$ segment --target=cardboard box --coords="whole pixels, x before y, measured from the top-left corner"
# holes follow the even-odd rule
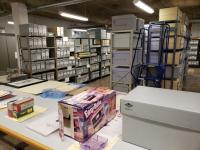
[[[186,25],[183,23],[177,23],[177,35],[181,35],[185,36],[186,34],[187,28],[186,30]],[[170,23],[169,26],[170,24],[170,28],[174,29],[176,27],[176,23]],[[175,35],[175,34],[174,30],[173,33],[171,30],[170,35]]]
[[[121,105],[120,105],[122,116],[122,140],[126,142],[131,143],[143,147],[147,149],[156,150],[200,150],[200,103],[199,99],[200,95],[199,93],[171,90],[141,86],[138,86],[128,94],[121,99]]]
[[[97,29],[99,28],[95,29],[90,29],[88,30],[89,34],[89,38],[103,39],[107,39],[107,35],[106,30],[102,29]]]
[[[139,31],[140,29],[144,28],[144,26],[145,20],[140,18],[137,18],[136,29],[137,30]]]
[[[78,141],[83,142],[89,138],[100,129],[109,121],[115,117],[116,113],[116,92],[112,90],[110,90],[106,88],[96,88],[89,90],[76,95],[69,99],[63,100],[58,103],[60,112],[61,114],[59,115],[60,119],[60,124],[64,124],[64,128],[62,129],[61,127],[60,131],[64,131],[64,134],[73,138]]]
[[[112,19],[112,30],[136,30],[136,21],[137,23],[136,18],[137,17],[133,14],[129,14],[127,15],[113,16]]]
[[[34,24],[21,24],[19,27],[19,34],[22,36],[29,36],[34,35]]]
[[[19,118],[31,113],[35,110],[33,109],[34,103],[34,99],[32,98],[24,98],[24,99],[12,101],[10,102],[8,102],[8,116],[12,118]]]
[[[175,90],[182,90],[182,88],[180,79],[175,80],[173,81],[173,85],[172,89]],[[169,89],[171,89],[171,81],[169,80],[163,80],[162,83],[162,88]]]
[[[180,37],[177,37],[176,42],[176,49],[180,49],[184,48],[184,38]],[[175,39],[174,37],[170,37],[169,40],[168,49],[174,49],[174,45]]]
[[[175,65],[179,65],[180,64],[182,60],[182,56],[181,52],[175,52],[175,59],[174,63]],[[174,54],[172,53],[168,53],[168,57],[167,55],[168,59],[167,57],[167,63],[168,65],[172,65],[173,63],[173,58]],[[165,60],[164,58],[163,60]]]
[[[176,20],[182,20],[183,18],[183,14],[181,10],[177,7],[171,7],[169,8],[164,8],[159,10],[159,21],[163,21]]]

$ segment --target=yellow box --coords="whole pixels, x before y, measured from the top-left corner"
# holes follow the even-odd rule
[[[176,20],[182,20],[183,14],[181,10],[177,7],[171,7],[169,8],[164,8],[159,10],[159,21]]]
[[[182,86],[180,85],[182,85],[180,79],[175,80],[173,81],[173,85],[172,89],[175,90],[182,90]],[[171,89],[171,80],[162,80],[162,86],[160,87],[167,89]]]
[[[180,52],[175,52],[175,60],[174,63],[175,65],[179,65],[181,63],[182,57],[182,53]],[[167,63],[168,65],[172,65],[173,63],[173,56],[174,54],[172,53],[168,53],[167,59]],[[165,59],[166,58],[162,59],[165,60]]]
[[[176,27],[176,23],[170,23],[169,26],[170,24],[170,28],[174,28],[177,27],[177,31],[177,35],[181,35],[185,36],[186,34],[186,25],[183,23],[177,23],[177,25]],[[175,35],[175,32],[173,31],[169,33],[171,34],[169,35]]]
[[[180,37],[177,37],[176,40],[176,48],[175,49],[182,49],[184,46],[184,38]],[[170,37],[169,40],[168,49],[174,49],[174,46],[175,38],[174,37]]]

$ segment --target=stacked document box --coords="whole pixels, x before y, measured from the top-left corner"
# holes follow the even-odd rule
[[[169,22],[170,28],[171,28],[170,33],[168,48],[167,60],[166,64],[168,65],[166,69],[165,76],[166,80],[163,81],[163,83],[162,87],[168,88],[172,88],[178,90],[182,89],[183,81],[183,80],[185,76],[185,72],[187,72],[187,56],[188,44],[187,37],[188,39],[187,28],[186,26],[188,25],[186,15],[177,7],[171,7],[173,8],[168,8],[160,9],[159,14],[159,21],[165,21]]]
[[[189,53],[189,57],[188,61],[189,67],[198,67],[196,68],[200,67],[200,40],[198,39],[194,39],[190,41],[190,49],[188,53]]]
[[[116,16],[112,17],[112,56],[111,81],[111,88],[119,91],[126,92],[130,91],[133,87],[133,81],[132,76],[130,71],[131,69],[132,61],[134,61],[134,65],[141,63],[142,59],[141,41],[141,37],[138,42],[138,32],[144,25],[144,20],[139,18],[137,19],[135,15],[131,14],[127,15]]]
[[[77,77],[76,78],[76,82],[79,83],[83,83],[89,81],[90,77],[89,79],[89,74],[84,74],[86,75],[81,75]]]

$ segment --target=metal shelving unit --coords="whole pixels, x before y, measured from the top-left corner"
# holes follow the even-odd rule
[[[34,32],[32,27],[36,26],[35,31],[38,30],[38,25],[29,25],[24,25],[22,32],[25,29],[27,36],[23,35],[19,36],[19,45],[21,52],[21,58],[23,66],[27,63],[27,68],[22,71],[28,73],[30,77],[63,81],[68,82],[72,82],[83,83],[91,81],[100,78],[106,75],[102,75],[101,69],[102,70],[101,66],[102,60],[102,47],[109,47],[109,45],[102,45],[102,40],[109,40],[107,39],[99,39],[82,37],[82,36],[75,38],[68,38],[64,37],[64,33],[61,32],[61,28],[65,29],[61,27],[53,28],[46,28],[45,35],[33,34],[32,32],[29,36],[29,31]],[[40,42],[47,46],[36,47],[31,43],[27,40],[23,43],[28,47],[24,48],[21,44],[21,37],[27,39],[36,37],[37,38],[46,38],[45,42]],[[48,49],[48,57],[43,57],[41,52],[41,56],[42,59],[32,59],[32,55],[31,51],[37,50],[42,51],[43,48]],[[32,64],[36,62],[39,63],[40,61],[45,63],[41,66],[43,66],[41,70],[33,71]],[[26,60],[22,56],[23,51],[27,52],[27,56]],[[98,64],[97,68],[90,69],[92,65],[96,65]],[[52,60],[52,66],[49,67],[48,62]],[[47,30],[50,32],[51,36],[47,36]],[[99,40],[99,44],[94,43],[95,40]],[[98,55],[98,61],[91,59],[97,57]],[[108,63],[104,66],[109,68]],[[50,78],[48,78],[48,74],[50,74]],[[96,49],[96,52],[91,50]],[[49,73],[55,74],[53,75]],[[110,73],[105,74],[107,75]],[[106,55],[107,57],[107,52]]]
[[[200,39],[192,39],[190,42],[190,50],[188,52],[189,57],[188,60],[189,67],[194,68],[199,68],[200,66]]]
[[[50,55],[48,54],[53,53],[55,53],[55,47],[47,45],[47,40],[48,36],[42,35],[19,35],[18,38],[18,43],[20,51],[21,63],[23,67],[22,66],[22,71],[26,73],[31,77],[35,76],[39,76],[38,74],[42,73],[46,74],[52,71],[56,72],[55,71],[55,67],[49,66],[51,67],[47,67],[47,63],[50,61],[55,61],[55,57],[53,57]],[[47,74],[45,79],[46,80],[47,78]],[[41,77],[42,79],[42,74]]]
[[[133,79],[131,73],[131,69],[133,57],[133,54],[141,51],[137,51],[135,46],[138,39],[137,40],[137,36],[138,34],[132,30],[122,30],[120,31],[113,31],[112,34],[111,49],[112,53],[111,66],[111,80],[110,78],[111,83],[110,84],[112,89],[113,89],[124,92],[128,92],[132,90],[133,86]],[[135,65],[139,63],[143,60],[141,59],[140,59],[135,62]]]

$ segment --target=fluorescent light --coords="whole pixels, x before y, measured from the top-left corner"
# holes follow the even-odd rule
[[[81,32],[87,32],[87,30],[83,29],[73,29],[74,31]]]
[[[13,25],[15,23],[13,21],[9,21],[6,23]]]
[[[59,12],[59,13],[61,16],[73,19],[84,21],[88,21],[88,18],[85,17],[72,14],[63,12]]]
[[[141,9],[147,12],[148,13],[153,14],[154,13],[154,9],[149,6],[143,2],[139,0],[135,0],[133,1],[134,5],[135,5]]]

